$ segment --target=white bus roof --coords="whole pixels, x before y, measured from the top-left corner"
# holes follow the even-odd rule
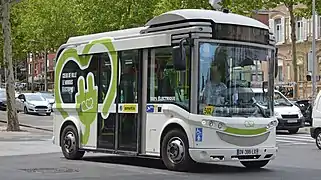
[[[194,9],[181,9],[179,10],[175,10],[167,12],[150,20],[146,25],[149,26],[155,24],[163,23],[167,23],[173,21],[178,21],[192,19],[196,19],[211,20],[216,23],[223,24],[231,24],[248,26],[261,28],[269,30],[269,27],[261,22],[256,20],[255,19],[240,15],[232,13],[226,13],[219,11],[210,10]]]
[[[143,30],[145,30],[149,27],[154,25],[172,22],[178,21],[189,20],[209,20],[215,23],[224,24],[231,24],[247,26],[265,29],[269,30],[268,26],[252,18],[232,13],[226,13],[219,11],[210,10],[194,9],[181,9],[167,12],[155,17],[146,23],[144,27],[133,28],[121,30],[106,32],[94,34],[89,35],[79,36],[69,38],[66,44],[74,44],[86,42],[98,39],[105,37],[115,38],[126,37],[130,37],[142,35]]]

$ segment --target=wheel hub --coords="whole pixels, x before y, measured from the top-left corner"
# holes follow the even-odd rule
[[[64,140],[64,147],[66,151],[66,152],[70,153],[75,150],[76,144],[75,137],[74,133],[70,132],[66,133]]]
[[[171,162],[176,164],[181,162],[183,159],[185,155],[185,146],[183,142],[180,138],[176,137],[170,140],[167,146],[167,154],[168,158]]]

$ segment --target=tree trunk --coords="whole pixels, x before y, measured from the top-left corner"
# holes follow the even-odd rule
[[[297,64],[296,41],[296,20],[294,14],[293,4],[289,4],[291,5],[287,5],[287,7],[289,11],[290,16],[291,34],[291,38],[292,44],[291,42],[292,50],[292,57],[293,75],[294,75],[293,78],[295,84],[294,85],[294,91],[293,93],[294,99],[298,99],[299,90],[298,87],[298,73]]]
[[[2,10],[2,28],[4,40],[4,58],[5,66],[7,69],[6,74],[7,72],[7,77],[6,81],[7,83],[6,87],[7,105],[7,117],[8,121],[7,126],[7,131],[20,131],[20,129],[15,102],[15,98],[14,77],[13,71],[12,52],[11,34],[10,19],[10,7],[9,0],[1,0]]]

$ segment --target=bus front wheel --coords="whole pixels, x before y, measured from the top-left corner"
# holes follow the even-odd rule
[[[63,154],[66,159],[75,160],[81,159],[84,155],[85,151],[80,151],[79,148],[79,136],[75,127],[76,126],[70,125],[69,125],[64,128],[60,139],[61,143],[61,147]]]
[[[164,164],[169,170],[178,171],[186,171],[190,170],[195,163],[191,158],[188,151],[189,148],[187,136],[186,137],[185,133],[178,129],[173,129],[168,132],[164,137],[162,141],[161,148],[161,157]]]
[[[253,169],[257,169],[261,168],[265,166],[269,163],[269,160],[264,160],[260,161],[241,161],[241,164],[247,168]]]

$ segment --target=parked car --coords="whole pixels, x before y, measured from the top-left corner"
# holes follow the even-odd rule
[[[2,89],[0,89],[0,110],[1,110],[5,111],[6,109],[7,102],[6,104],[7,101],[6,96],[6,91]]]
[[[274,102],[275,100],[274,107],[275,117],[277,118],[279,123],[278,122],[277,130],[287,130],[290,134],[294,134],[298,132],[300,127],[301,128],[305,126],[305,119],[299,108],[289,101],[289,99],[284,96],[280,91],[276,90],[274,90]],[[260,98],[264,97],[261,95],[263,92],[262,88],[252,88],[252,89],[255,94],[255,99],[260,102],[266,102],[266,100]]]
[[[312,122],[313,120],[312,127],[310,129],[310,133],[311,137],[315,139],[316,145],[321,151],[321,92],[320,90],[315,99],[315,101],[313,105],[312,116]]]
[[[55,102],[54,95],[53,93],[47,92],[38,92],[38,94],[39,94],[49,102],[51,106],[52,107]],[[53,109],[52,110],[53,112]]]
[[[312,105],[310,100],[297,100],[299,101],[295,101],[294,104],[295,105],[300,109],[305,119],[305,123],[306,122],[310,125],[312,125]]]
[[[49,116],[51,113],[52,106],[50,104],[46,99],[39,94],[37,93],[23,93],[18,96],[18,98],[19,102],[17,106],[18,109],[22,111],[24,111],[25,114],[29,114],[33,113],[38,114],[45,114]]]
[[[6,90],[2,88],[0,90],[0,110],[6,111],[7,107],[7,103]],[[15,93],[15,103],[16,105],[19,104],[19,100],[17,100],[17,98],[19,94],[16,92]],[[19,109],[17,109],[17,112],[19,112]]]

